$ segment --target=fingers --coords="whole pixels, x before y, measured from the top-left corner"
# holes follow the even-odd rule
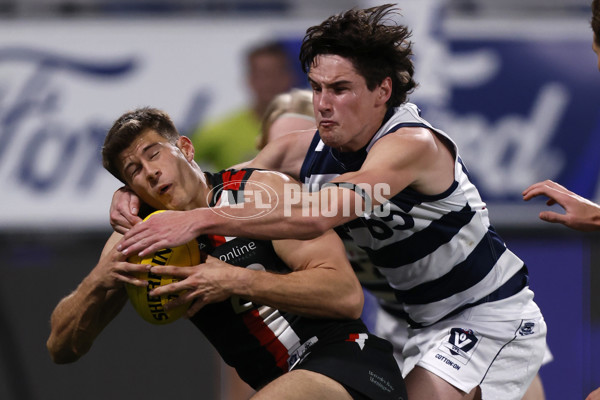
[[[527,200],[531,198],[544,193],[548,189],[557,189],[564,188],[560,185],[550,180],[546,180],[544,181],[538,182],[531,185],[522,192],[523,197]]]
[[[140,287],[144,287],[148,286],[148,281],[137,278],[134,276],[123,275],[119,275],[117,279],[121,282],[133,285],[134,286]]]
[[[205,303],[197,299],[196,301],[192,303],[192,304],[186,313],[186,318],[190,318],[192,317],[199,311],[204,307]]]
[[[148,293],[150,296],[155,297],[173,294],[178,294],[183,291],[187,289],[187,284],[183,282],[179,281],[180,282],[175,282],[160,286],[153,289]],[[177,300],[172,300],[175,301]]]
[[[119,281],[140,287],[144,287],[148,285],[148,281],[144,279],[138,278],[139,274],[143,273],[148,272],[151,266],[146,264],[139,264],[126,262],[122,262],[119,266],[118,273],[116,277]]]
[[[169,247],[167,242],[162,240],[152,243],[149,241],[153,239],[143,238],[139,238],[135,236],[127,240],[122,240],[118,247],[121,252],[126,255],[138,254],[140,257],[144,257],[148,255],[152,254],[158,251]]]
[[[565,215],[550,211],[544,211],[539,213],[539,218],[547,222],[556,223],[560,223],[564,224],[568,221]]]
[[[124,254],[137,254],[142,257],[148,254],[151,254],[166,247],[160,241],[157,243],[152,243],[150,237],[152,233],[151,229],[148,229],[147,221],[140,224],[126,232],[116,248]]]
[[[143,220],[137,216],[140,206],[140,199],[126,187],[122,187],[114,193],[109,216],[111,225],[116,232],[124,234],[134,226]]]
[[[129,198],[129,207],[130,215],[136,223],[141,221],[141,218],[137,217],[140,208],[141,202],[139,198],[135,195],[131,195]]]
[[[194,267],[175,266],[167,265],[162,266],[152,266],[150,270],[153,274],[160,275],[168,275],[177,278],[181,280],[186,278],[190,276],[194,271]]]
[[[182,211],[174,211],[163,211],[142,222],[137,224],[126,233],[124,235],[120,244],[119,250],[127,254],[138,254],[141,256],[146,256],[162,249],[183,245],[194,239],[198,236],[189,225],[190,221],[189,215]]]
[[[526,189],[523,193],[523,199],[526,201],[538,196],[545,196],[549,198],[545,203],[549,206],[556,204],[563,206],[568,202],[572,192],[571,192],[562,186],[554,182],[547,180],[549,181],[540,182],[533,185]]]

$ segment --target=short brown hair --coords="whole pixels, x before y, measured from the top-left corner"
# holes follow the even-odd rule
[[[168,114],[156,108],[144,107],[135,110],[126,112],[114,122],[107,134],[102,149],[103,166],[107,170],[114,176],[121,181],[126,183],[119,169],[119,155],[130,146],[133,141],[144,132],[148,130],[153,130],[173,144],[175,144],[180,135]]]
[[[392,94],[386,105],[390,107],[399,106],[407,100],[407,96],[417,85],[413,79],[414,67],[411,58],[412,54],[411,43],[408,39],[411,33],[406,26],[386,23],[395,14],[399,13],[392,3],[361,10],[352,9],[341,14],[332,16],[319,25],[311,27],[307,30],[300,51],[300,60],[304,72],[308,73],[316,56],[325,54],[338,55],[351,61],[357,72],[365,78],[368,89],[372,91],[388,76],[392,79]]]
[[[262,120],[261,129],[261,134],[258,139],[257,148],[260,150],[265,147],[269,140],[269,131],[274,122],[280,117],[287,113],[300,114],[314,119],[314,115],[312,99],[312,92],[308,90],[296,89],[292,89],[291,91],[277,95],[268,105]]]

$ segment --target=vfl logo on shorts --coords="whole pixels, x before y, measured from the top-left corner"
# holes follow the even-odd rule
[[[452,328],[447,341],[442,343],[439,348],[442,351],[456,359],[464,364],[468,362],[471,357],[472,351],[476,346],[478,342],[478,339],[472,329]]]
[[[537,332],[534,331],[535,323],[533,322],[524,322],[521,326],[519,332],[520,335],[523,336],[530,335]]]

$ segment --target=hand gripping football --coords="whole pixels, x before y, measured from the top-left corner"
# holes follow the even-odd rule
[[[148,281],[148,286],[142,287],[126,284],[126,288],[129,299],[134,308],[141,317],[148,322],[161,325],[170,323],[180,318],[187,310],[189,304],[171,309],[167,311],[164,307],[165,304],[178,296],[176,295],[154,296],[149,295],[150,291],[159,286],[165,285],[177,281],[174,277],[163,275],[162,276],[154,274],[149,271],[137,274],[139,279]],[[190,266],[199,264],[201,259],[197,240],[193,240],[185,245],[160,250],[155,253],[142,258],[136,255],[130,256],[127,261],[134,263],[157,265]],[[146,219],[157,213],[162,211],[158,211],[149,215]]]

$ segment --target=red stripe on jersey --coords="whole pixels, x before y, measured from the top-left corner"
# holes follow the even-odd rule
[[[233,170],[229,170],[222,173],[223,187],[224,190],[239,190],[240,186],[245,175],[247,171],[242,170],[236,171],[232,174]]]
[[[287,372],[289,368],[287,362],[289,358],[288,350],[278,339],[270,328],[265,324],[263,319],[261,318],[257,309],[253,309],[243,314],[243,319],[251,334],[258,339],[259,343],[275,358],[276,364],[283,372]]]

